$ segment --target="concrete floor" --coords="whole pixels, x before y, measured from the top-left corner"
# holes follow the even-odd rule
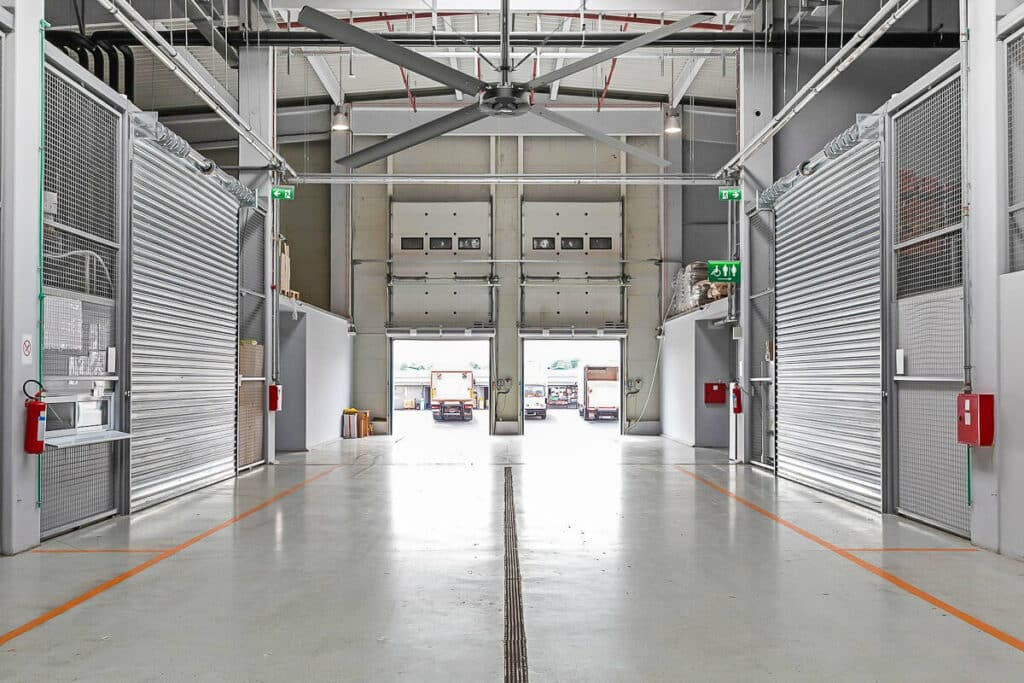
[[[614,436],[559,441],[547,430],[521,438],[401,439],[378,437],[329,445],[136,515],[96,525],[45,544],[45,551],[133,550],[154,552],[38,552],[0,559],[0,681],[501,681],[503,673],[503,467],[514,470],[529,668],[532,681],[1017,681],[1023,670],[1024,563],[985,552],[962,552],[964,541],[897,517],[882,517],[749,468],[729,465],[719,452],[697,451],[664,439]],[[855,550],[845,548],[943,548],[953,552]]]

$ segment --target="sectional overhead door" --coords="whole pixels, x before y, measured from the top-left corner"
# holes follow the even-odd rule
[[[238,202],[185,161],[170,155],[150,140],[138,138],[133,147],[131,229],[131,405],[130,506],[135,511],[232,476],[235,471],[238,302]]]
[[[776,202],[776,216],[777,474],[878,510],[882,504],[882,176],[880,142],[865,142],[823,167]]]

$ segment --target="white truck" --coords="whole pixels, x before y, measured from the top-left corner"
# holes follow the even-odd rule
[[[585,366],[583,370],[579,404],[580,415],[587,421],[599,420],[604,418],[619,420],[619,410],[621,398],[621,393],[618,378],[618,368],[607,366]]]
[[[435,421],[459,420],[464,421],[472,420],[476,396],[474,388],[474,373],[468,369],[457,371],[431,371],[430,380],[430,393],[432,414]]]
[[[541,419],[546,419],[547,413],[547,387],[543,384],[526,384],[524,387],[524,415],[526,418],[537,417]]]

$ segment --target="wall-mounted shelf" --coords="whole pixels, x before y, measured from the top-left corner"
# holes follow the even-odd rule
[[[132,435],[124,432],[109,430],[90,432],[64,436],[45,437],[44,442],[47,449],[57,449],[88,445],[129,439]]]

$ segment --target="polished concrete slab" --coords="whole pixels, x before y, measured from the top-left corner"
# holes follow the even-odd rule
[[[475,429],[460,437],[375,438],[331,444],[304,454],[282,455],[281,462],[128,518],[111,520],[50,541],[41,550],[146,552],[45,552],[0,559],[0,681],[294,681],[498,681],[503,677],[503,469],[513,468],[529,668],[532,681],[1013,681],[1023,669],[1024,563],[970,548],[963,540],[907,520],[881,516],[747,467],[730,464],[720,452],[695,450],[664,439],[601,434],[590,438],[546,428],[524,437],[489,437]],[[860,557],[905,583],[902,587],[844,557]],[[949,605],[944,611],[923,595]]]

